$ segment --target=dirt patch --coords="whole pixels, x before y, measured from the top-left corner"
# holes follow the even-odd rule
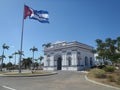
[[[101,83],[113,86],[118,87],[120,88],[120,85],[116,84],[116,82],[112,81],[114,82],[110,82],[107,78],[108,77],[104,78],[95,78],[93,74],[89,73],[87,76],[88,78]],[[114,78],[119,77],[114,73],[115,74],[112,73],[108,73],[107,76],[110,75],[116,77]]]
[[[28,76],[41,75],[51,74],[53,72],[33,72],[35,73],[27,72],[20,73],[14,72],[5,72],[7,73],[2,73],[2,75],[9,76]]]

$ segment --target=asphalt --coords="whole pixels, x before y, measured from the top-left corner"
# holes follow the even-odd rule
[[[109,87],[107,87],[103,86],[92,83],[86,80],[85,77],[86,74],[82,72],[70,71],[56,71],[59,73],[54,75],[49,76],[45,76],[33,77],[0,77],[0,90],[117,90]]]

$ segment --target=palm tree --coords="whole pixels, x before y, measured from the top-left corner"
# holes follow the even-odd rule
[[[45,57],[41,56],[37,59],[40,60],[40,66],[41,64],[41,63],[44,58]]]
[[[10,60],[14,57],[12,55],[8,56],[9,58],[9,62],[10,64]]]
[[[34,46],[32,47],[34,48],[30,48],[30,52],[31,50],[33,54],[32,59],[33,64],[34,62],[34,52],[39,50]],[[32,64],[32,66],[33,66],[33,65]]]
[[[16,52],[20,55],[23,55],[24,57],[24,55],[23,51],[18,50],[18,52]]]
[[[32,58],[28,57],[29,58],[23,58],[22,65],[22,67],[23,65],[25,69],[29,68],[29,70],[32,63]]]
[[[9,45],[8,47],[5,43],[2,45],[3,50],[2,57],[1,68],[0,68],[2,72],[2,70],[3,64],[2,66],[4,59],[4,52],[5,48],[7,51],[9,49]]]
[[[5,57],[6,59],[5,55],[1,55],[0,57],[1,61],[1,68],[3,68],[4,65],[3,60]],[[0,70],[2,71],[2,69]]]
[[[15,55],[15,60],[14,65],[16,65],[16,56],[18,53],[19,52],[15,52],[11,55]]]
[[[10,62],[6,64],[6,68],[9,69],[10,72],[10,69],[12,69],[13,64]]]
[[[19,50],[18,51],[18,55],[20,56],[19,61],[19,67],[18,65],[19,69],[19,73],[21,73],[21,64],[22,60],[21,62],[22,56],[23,55],[24,57],[23,51]]]
[[[17,54],[20,55],[24,56],[24,55],[23,51],[18,50]]]

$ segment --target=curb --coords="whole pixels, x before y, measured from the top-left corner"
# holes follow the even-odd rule
[[[53,72],[53,73],[46,74],[42,74],[30,75],[26,76],[22,75],[24,76],[21,76],[17,75],[19,76],[15,76],[13,75],[14,76],[10,75],[12,76],[6,75],[2,75],[1,73],[0,77],[31,77],[44,76],[48,76],[58,74],[57,72]]]
[[[88,81],[93,83],[96,84],[107,87],[115,89],[120,90],[120,88],[109,85],[100,83],[90,79],[88,79],[87,75],[85,75],[85,79]]]
[[[86,74],[90,73],[87,71],[79,71]]]

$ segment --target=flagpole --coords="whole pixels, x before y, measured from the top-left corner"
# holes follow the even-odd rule
[[[21,65],[22,53],[23,42],[23,38],[24,28],[24,15],[25,11],[23,9],[23,13],[22,26],[21,39],[20,47],[20,51],[19,62],[19,73],[21,73]],[[24,6],[25,8],[25,5]]]

